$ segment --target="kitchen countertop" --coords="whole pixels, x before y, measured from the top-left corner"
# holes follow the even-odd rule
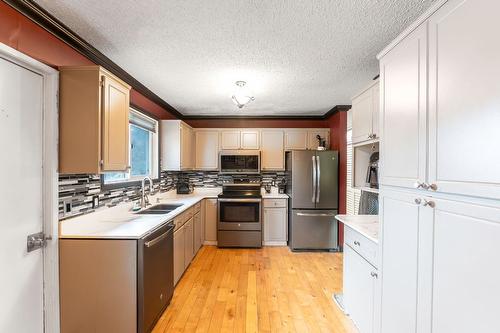
[[[278,193],[278,188],[276,187],[272,187],[270,193],[266,193],[263,187],[261,190],[261,194],[263,199],[287,199],[290,197],[286,194],[282,194]]]
[[[217,195],[221,192],[221,188],[197,188],[193,193],[185,195],[178,195],[175,190],[148,197],[153,205],[157,204],[157,198],[161,204],[183,204],[182,206],[167,214],[159,215],[138,215],[131,211],[134,202],[123,203],[113,207],[104,209],[91,213],[61,221],[59,225],[59,238],[64,239],[72,238],[97,239],[139,239],[152,232],[181,213],[188,209],[198,202],[206,198],[217,198]]]
[[[341,222],[348,227],[360,233],[369,239],[378,244],[379,224],[379,219],[378,215],[336,215],[336,219]]]

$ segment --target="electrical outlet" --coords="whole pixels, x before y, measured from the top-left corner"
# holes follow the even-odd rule
[[[94,195],[93,198],[92,204],[92,208],[94,209],[98,208],[99,204],[99,197],[98,195]]]
[[[70,214],[72,211],[72,201],[70,200],[66,201],[63,202],[64,208],[64,215]]]

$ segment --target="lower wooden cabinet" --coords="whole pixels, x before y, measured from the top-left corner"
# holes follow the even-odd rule
[[[286,246],[287,244],[288,218],[287,199],[264,199],[263,220],[263,245],[268,246]]]
[[[194,251],[194,233],[193,218],[191,218],[185,223],[184,227],[185,247],[185,248],[184,252],[185,256],[184,268],[186,269],[189,265],[194,257],[195,252]]]
[[[202,223],[201,212],[196,212],[193,218],[194,238],[194,254],[196,254],[203,244],[204,238],[202,234]]]
[[[204,243],[208,245],[217,245],[217,199],[205,199],[205,214],[204,218],[205,218],[204,224],[205,232]]]
[[[173,242],[175,244],[173,245],[174,251],[174,286],[179,281],[184,271],[185,267],[185,236],[184,225],[174,232]]]

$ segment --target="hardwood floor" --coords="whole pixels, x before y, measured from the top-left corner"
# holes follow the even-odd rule
[[[154,328],[153,333],[172,332],[324,332],[347,333],[358,332],[351,321],[340,311],[331,298],[333,292],[341,291],[342,283],[342,255],[338,253],[291,253],[287,247],[267,247],[260,249],[219,249],[213,246],[204,246],[198,253],[176,288],[171,303]]]

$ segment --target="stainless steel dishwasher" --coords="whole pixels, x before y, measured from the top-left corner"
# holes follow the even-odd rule
[[[137,259],[138,289],[138,325],[137,329],[139,333],[145,333],[151,331],[164,310],[169,304],[173,294],[174,285],[173,278],[173,236],[174,226],[172,222],[169,223],[143,238],[138,241],[137,245],[138,261]]]

